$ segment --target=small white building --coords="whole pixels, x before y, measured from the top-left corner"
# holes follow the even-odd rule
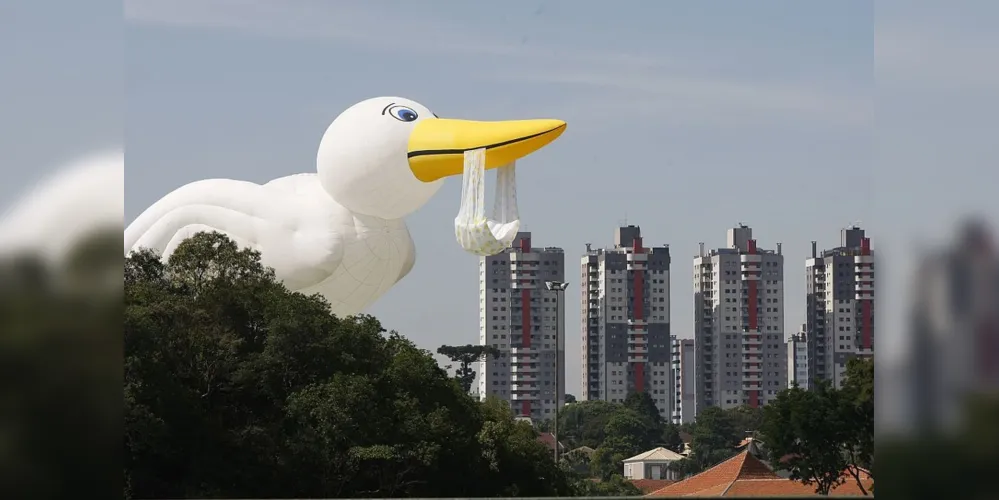
[[[624,477],[629,480],[646,479],[662,480],[660,479],[679,480],[681,476],[675,471],[669,469],[672,462],[684,459],[682,455],[662,447],[658,447],[651,450],[624,460]]]

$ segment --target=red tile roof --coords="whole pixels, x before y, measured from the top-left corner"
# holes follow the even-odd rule
[[[658,479],[635,479],[629,481],[645,494],[654,492],[676,482],[675,480]]]
[[[554,451],[555,443],[555,439],[552,433],[545,432],[539,434],[537,439],[549,449]],[[566,449],[565,444],[560,442],[559,445],[560,452]]]
[[[815,495],[814,485],[806,485],[800,482],[779,477],[762,462],[746,450],[710,469],[679,482],[674,483],[645,496],[654,497],[673,497],[692,496],[696,497],[763,496],[808,496]],[[845,496],[858,496],[863,494],[852,476],[847,473],[846,482],[830,491],[830,495]],[[864,470],[860,476],[869,495],[873,480]]]

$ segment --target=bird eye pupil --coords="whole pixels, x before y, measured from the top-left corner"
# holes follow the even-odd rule
[[[412,109],[400,106],[393,110],[391,114],[397,119],[401,121],[408,122],[415,121],[418,117],[417,113],[414,111]]]

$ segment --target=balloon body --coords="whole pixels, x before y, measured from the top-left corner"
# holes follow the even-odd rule
[[[125,253],[146,247],[168,258],[182,241],[200,232],[213,231],[223,233],[242,247],[260,251],[262,264],[274,269],[276,277],[292,290],[308,294],[320,293],[329,301],[334,312],[340,315],[354,314],[362,311],[411,270],[416,252],[404,221],[356,214],[334,202],[322,188],[315,174],[302,174],[278,179],[263,185],[227,179],[211,179],[188,184],[172,192],[151,206],[125,230]]]

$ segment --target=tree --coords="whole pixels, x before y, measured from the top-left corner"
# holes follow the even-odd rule
[[[650,422],[649,416],[626,407],[621,408],[610,416],[604,430],[604,440],[596,450],[591,465],[591,470],[596,478],[609,479],[614,473],[620,473],[623,460],[657,446],[661,431],[661,427]]]
[[[692,440],[691,447],[692,459],[696,461],[701,468],[707,468],[728,458],[735,454],[735,447],[742,439],[743,431],[736,426],[729,413],[717,407],[707,407],[698,416],[692,430]]]
[[[662,424],[662,419],[659,410],[651,396],[646,392],[631,392],[625,399],[623,406],[628,409],[630,409],[648,421],[651,425],[658,426]]]
[[[748,405],[741,405],[741,406],[727,410],[725,412],[735,431],[739,433],[739,440],[759,430],[763,422],[763,407],[752,407]]]
[[[526,496],[562,496],[571,494],[573,489],[569,474],[560,468],[552,458],[550,450],[537,440],[538,434],[528,422],[514,421],[508,403],[490,396],[481,406],[485,421],[478,435],[482,455],[486,460],[488,472],[485,487],[495,496],[511,497]]]
[[[573,485],[552,460],[530,425],[516,422],[507,404],[500,402],[477,403],[437,364],[432,355],[395,332],[386,332],[375,318],[364,315],[338,319],[321,297],[289,292],[259,260],[258,253],[242,249],[220,234],[200,233],[182,243],[166,264],[149,251],[133,254],[125,260],[124,340],[125,480],[129,497],[438,497],[549,496],[570,494]]]
[[[559,428],[560,440],[569,443],[570,448],[585,446],[595,449],[601,445],[605,438],[605,429],[608,421],[615,413],[621,409],[621,405],[601,400],[583,401],[561,409],[559,413]]]
[[[866,469],[873,479],[874,439],[874,359],[854,358],[848,361],[846,375],[842,387],[843,419],[847,429],[845,448],[849,464],[848,471],[853,477],[861,491],[866,493],[861,476],[860,468]]]
[[[633,497],[642,496],[642,491],[620,474],[613,474],[607,480],[597,481],[592,481],[584,478],[578,481],[578,485],[575,492],[577,496],[595,496],[600,497],[623,496],[631,496]]]
[[[563,396],[565,404],[573,403],[577,402],[577,401],[576,397],[572,394],[564,394]]]
[[[662,446],[677,453],[681,453],[684,449],[684,443],[679,433],[679,427],[672,423],[668,423],[663,426],[661,437]]]
[[[470,392],[475,379],[476,374],[473,368],[471,368],[472,363],[480,361],[490,354],[495,359],[499,357],[500,353],[497,348],[487,345],[476,345],[468,344],[464,346],[455,346],[443,345],[437,349],[437,353],[448,357],[451,361],[459,364],[456,369],[455,376],[459,383],[466,393]]]
[[[842,395],[825,381],[818,381],[814,390],[808,391],[796,387],[782,391],[764,410],[764,422],[761,430],[772,462],[782,464],[790,471],[792,479],[815,485],[817,494],[828,495],[831,489],[844,482],[843,473],[849,464],[844,453],[844,444],[847,440],[850,422],[844,418]]]

